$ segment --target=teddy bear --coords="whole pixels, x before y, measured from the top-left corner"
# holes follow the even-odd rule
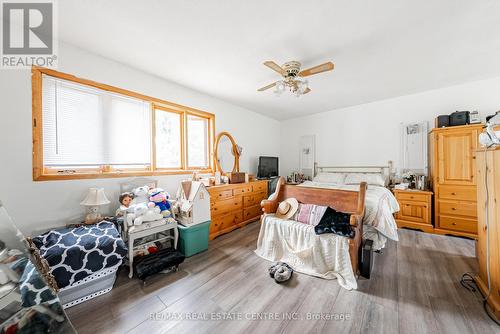
[[[170,208],[171,208],[170,204],[167,200],[169,199],[169,194],[164,190],[160,188],[154,188],[149,191],[149,201],[153,202],[159,208],[161,213],[165,218],[170,216],[171,215]]]
[[[144,222],[148,222],[162,219],[164,215],[162,215],[159,207],[156,207],[155,203],[149,201],[148,198],[149,187],[147,186],[137,187],[133,192],[134,198],[131,203],[127,211],[127,223],[129,226],[134,225],[140,225]]]

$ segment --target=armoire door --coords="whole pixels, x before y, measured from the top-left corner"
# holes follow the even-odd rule
[[[472,130],[445,131],[438,134],[438,178],[439,184],[470,185],[475,185],[475,151],[477,147],[478,133],[476,129]]]

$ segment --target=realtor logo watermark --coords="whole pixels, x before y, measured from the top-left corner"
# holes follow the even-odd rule
[[[53,68],[57,67],[57,60],[56,15],[56,4],[54,0],[47,0],[43,1],[39,0],[24,1],[18,0],[2,0],[1,5],[2,30],[1,55],[0,69],[16,69],[29,68],[34,65],[44,67]]]

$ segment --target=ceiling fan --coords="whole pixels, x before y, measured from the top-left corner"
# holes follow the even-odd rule
[[[329,62],[309,68],[304,70],[300,70],[301,63],[297,61],[289,61],[280,66],[273,61],[265,61],[264,65],[279,73],[283,78],[283,79],[258,89],[258,91],[264,91],[273,87],[275,87],[275,94],[279,95],[287,89],[298,97],[301,95],[309,93],[311,90],[308,86],[308,80],[303,78],[320,73],[333,70],[334,66],[333,62]]]

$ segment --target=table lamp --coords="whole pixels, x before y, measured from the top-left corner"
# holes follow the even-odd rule
[[[85,219],[85,224],[93,224],[99,222],[102,218],[99,212],[99,207],[110,203],[105,194],[103,188],[90,188],[88,193],[86,197],[80,204],[88,208],[88,213]]]

